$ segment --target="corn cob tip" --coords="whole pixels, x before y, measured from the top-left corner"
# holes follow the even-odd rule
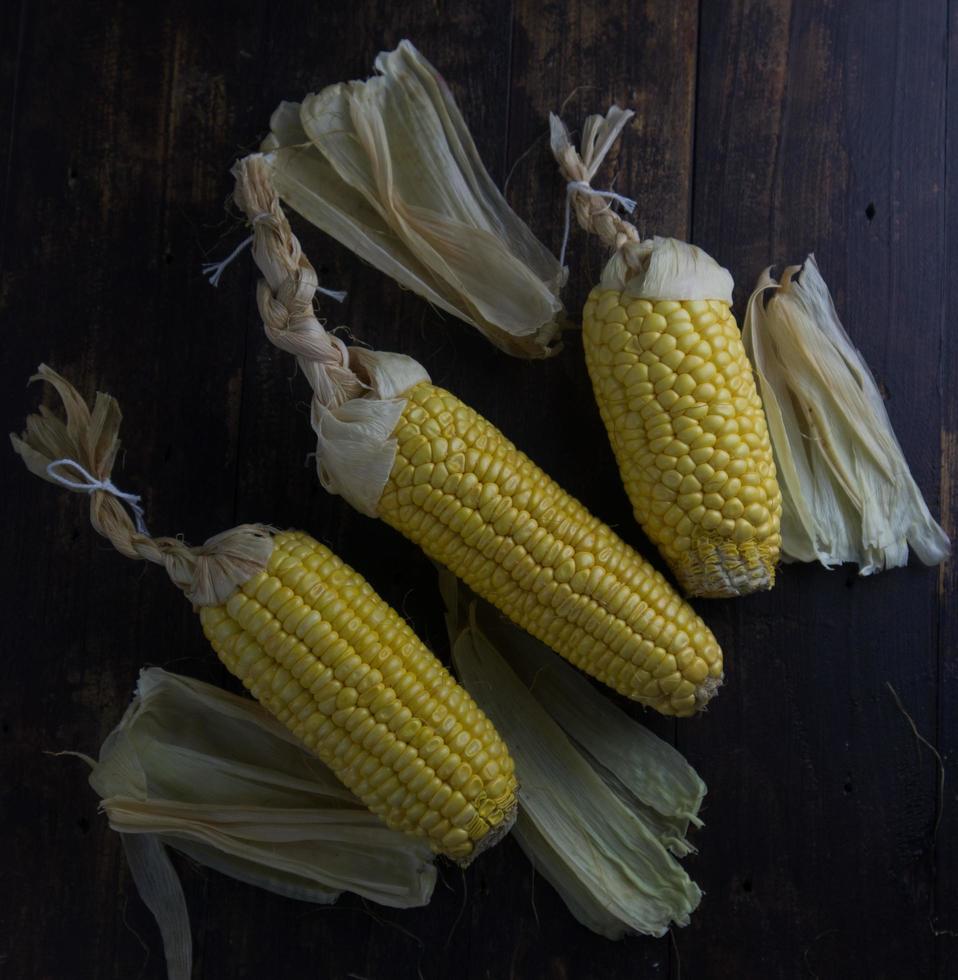
[[[678,706],[668,698],[661,698],[651,701],[644,699],[638,699],[641,703],[663,715],[670,717],[683,718],[692,717],[706,711],[709,703],[718,693],[724,681],[724,672],[720,672],[717,676],[709,676],[697,684],[691,696],[686,699],[687,703]]]
[[[720,676],[707,678],[699,687],[696,691],[696,707],[697,713],[705,710],[709,702],[718,692],[724,680],[724,671]]]
[[[775,583],[775,569],[779,554],[778,544],[750,541],[740,544],[727,539],[705,537],[693,540],[690,550],[673,559],[673,569],[686,595],[707,598],[730,598],[771,589]]]
[[[463,869],[469,867],[476,858],[496,845],[511,832],[518,816],[518,800],[515,796],[506,805],[501,823],[497,826],[492,827],[488,832],[475,843],[471,852],[465,856],[454,860]]]

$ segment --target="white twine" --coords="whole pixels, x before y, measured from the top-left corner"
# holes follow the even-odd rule
[[[253,242],[254,236],[251,234],[238,245],[225,259],[218,262],[204,263],[202,267],[202,271],[212,286],[217,287],[224,271],[243,251],[247,247]]]
[[[612,191],[603,191],[592,188],[587,182],[575,180],[567,183],[563,238],[559,259],[560,267],[565,267],[565,257],[570,230],[572,194],[579,193],[610,200],[620,205],[630,214],[634,213],[637,206],[637,201]]]
[[[251,234],[238,245],[225,259],[218,262],[203,263],[202,271],[212,286],[217,287],[225,270],[254,240],[254,235]],[[318,285],[316,286],[317,291],[341,303],[348,297],[348,291],[330,290]],[[254,224],[271,216],[267,213],[254,215],[250,222]]]
[[[123,492],[110,480],[98,480],[76,461],[69,458],[63,458],[49,462],[45,470],[51,480],[73,491],[91,494],[96,491],[104,491],[127,504],[133,513],[137,532],[148,537],[149,533],[144,521],[144,510],[141,505],[141,495]],[[56,471],[60,467],[71,467],[82,476],[85,482],[74,481]]]
[[[331,298],[340,303],[344,302],[348,295],[348,292],[344,290],[330,290],[318,285],[316,287],[317,291]]]

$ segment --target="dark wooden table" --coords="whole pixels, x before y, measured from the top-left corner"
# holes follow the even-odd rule
[[[274,105],[337,80],[368,75],[375,53],[408,35],[448,78],[490,170],[520,215],[558,250],[564,197],[544,141],[547,112],[562,105],[571,124],[617,99],[638,113],[614,161],[619,188],[641,201],[641,230],[692,238],[736,275],[737,313],[762,267],[816,254],[848,329],[883,385],[894,426],[931,509],[953,534],[958,506],[958,338],[945,319],[957,305],[958,199],[945,163],[958,135],[958,6],[945,0],[552,2],[306,3],[37,3],[3,4],[0,20],[3,174],[0,305],[4,333],[2,421],[17,431],[41,392],[23,385],[41,359],[57,367],[89,395],[98,386],[115,394],[125,410],[125,451],[116,482],[144,495],[151,528],[197,540],[244,520],[307,527],[360,569],[443,656],[448,650],[432,568],[409,542],[321,491],[310,465],[305,383],[262,335],[249,259],[232,266],[218,291],[206,285],[200,262],[227,254],[245,233],[227,201],[230,163],[261,138]],[[707,716],[677,724],[647,716],[648,725],[677,744],[710,785],[698,853],[686,865],[707,894],[689,926],[669,939],[608,942],[580,927],[509,839],[463,874],[446,866],[430,908],[400,913],[346,898],[330,909],[283,900],[178,860],[193,920],[197,978],[333,978],[918,977],[953,976],[958,940],[958,801],[951,761],[958,744],[955,564],[858,578],[852,568],[784,567],[775,591],[745,600],[698,604],[726,650],[728,683]],[[86,502],[36,481],[8,453],[2,502],[4,607],[0,680],[1,837],[0,974],[12,978],[162,978],[160,940],[78,761],[44,755],[48,749],[95,750],[128,704],[138,668],[153,663],[235,688],[208,649],[189,607],[158,571],[123,560],[89,530]],[[633,523],[591,394],[576,335],[551,363],[514,362],[299,222],[305,245],[327,283],[351,292],[341,317],[375,346],[412,353],[648,555],[652,550]],[[575,312],[602,265],[602,251],[574,235],[567,303]],[[935,763],[894,703],[889,683],[949,770],[942,799]]]

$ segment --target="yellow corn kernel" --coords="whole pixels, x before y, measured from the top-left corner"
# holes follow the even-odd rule
[[[637,520],[660,550],[688,595],[732,596],[772,587],[780,548],[781,496],[762,406],[734,317],[725,302],[647,302],[640,310],[633,299],[617,291],[595,287],[586,305],[583,323],[583,344],[595,394]],[[637,366],[666,385],[651,391],[629,386],[626,380]],[[611,370],[607,350],[618,350],[616,370]],[[683,513],[690,526],[676,520],[672,507]],[[622,337],[638,336],[638,344],[621,344]],[[695,480],[677,482],[674,474]],[[655,502],[670,501],[664,509]]]

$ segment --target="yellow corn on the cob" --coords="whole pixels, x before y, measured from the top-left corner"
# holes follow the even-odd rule
[[[92,414],[70,383],[43,366],[38,376],[54,385],[67,408],[67,425],[51,412],[31,417],[22,438],[12,437],[14,447],[34,474],[91,496],[91,522],[125,555],[165,565],[172,579],[198,607],[203,630],[223,663],[269,711],[312,751],[388,826],[427,838],[434,849],[462,862],[495,841],[511,824],[516,810],[516,780],[511,756],[489,720],[404,621],[360,576],[315,539],[296,531],[273,533],[259,526],[240,526],[194,549],[175,538],[150,538],[139,521],[136,528],[120,500],[128,501],[139,515],[137,498],[119,492],[109,479],[118,446],[119,409],[114,399],[99,393]]]
[[[726,303],[719,301],[651,301],[599,286],[592,290],[583,311],[583,346],[595,394],[637,520],[660,550],[689,594],[706,596],[733,596],[773,586],[780,545],[781,500],[765,417],[738,327]]]
[[[584,122],[580,151],[573,146],[567,128],[557,116],[550,115],[551,148],[563,176],[570,182],[568,201],[580,225],[614,250],[583,311],[583,345],[594,392],[637,520],[663,554],[687,593],[699,596],[736,596],[773,586],[780,547],[781,497],[764,413],[738,327],[730,311],[733,277],[700,248],[666,237],[641,241],[638,230],[610,207],[610,196],[631,211],[637,203],[613,193],[592,191],[589,182],[633,113],[613,105],[604,116],[592,115]]]
[[[277,533],[267,569],[247,581],[224,605],[201,607],[200,616],[205,634],[222,662],[270,712],[310,749],[373,811],[394,829],[427,836],[436,850],[456,859],[467,858],[479,842],[506,820],[515,805],[516,782],[512,759],[491,723],[404,621],[362,577],[316,540],[300,532]]]
[[[622,693],[669,715],[690,716],[712,696],[722,676],[722,653],[712,633],[658,572],[522,454],[495,427],[447,391],[423,382],[405,392],[406,405],[394,434],[399,448],[379,505],[379,514],[510,618],[580,668]]]

